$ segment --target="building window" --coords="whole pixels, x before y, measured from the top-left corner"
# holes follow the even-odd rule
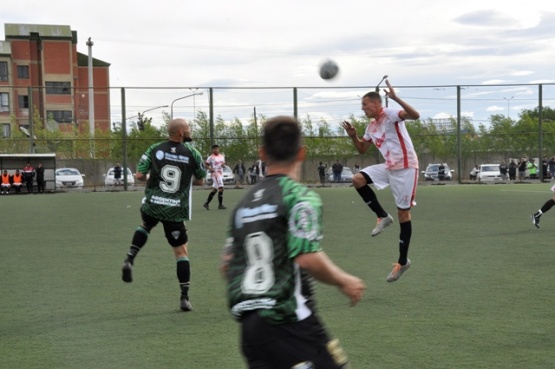
[[[17,68],[17,75],[19,79],[29,79],[29,66],[25,65],[18,65]]]
[[[57,122],[58,123],[71,123],[72,121],[72,111],[60,111],[54,110],[50,111],[51,110],[47,111],[47,116],[49,120],[51,119]]]
[[[46,87],[46,94],[71,94],[71,83],[69,82],[47,82],[45,83]]]
[[[28,109],[29,107],[29,103],[28,96],[26,95],[19,95],[18,98],[18,105],[20,109]]]
[[[8,63],[6,62],[0,62],[0,81],[8,81]]]
[[[4,138],[9,138],[11,135],[11,131],[10,124],[3,124],[2,127],[2,133]]]
[[[9,112],[9,94],[7,93],[0,93],[0,112]]]

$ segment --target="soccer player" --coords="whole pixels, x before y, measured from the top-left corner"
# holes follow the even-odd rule
[[[142,156],[137,167],[136,180],[146,181],[145,194],[141,208],[142,223],[136,230],[133,236],[131,244],[122,268],[122,280],[128,283],[132,282],[132,270],[136,256],[146,243],[152,229],[161,221],[167,241],[172,247],[177,263],[176,270],[181,292],[180,307],[182,311],[191,311],[192,307],[189,300],[190,270],[190,262],[188,256],[188,236],[184,221],[191,219],[191,184],[201,185],[206,174],[203,160],[200,153],[187,142],[192,141],[190,128],[186,121],[178,118],[169,122],[168,127],[169,141],[152,144]]]
[[[319,196],[298,182],[302,163],[305,159],[306,149],[302,145],[300,126],[292,117],[278,116],[267,121],[263,127],[262,145],[258,153],[267,164],[267,175],[251,188],[233,211],[228,239],[222,254],[222,263],[220,269],[227,281],[228,304],[232,314],[241,323],[241,348],[250,368],[291,368],[302,363],[322,369],[329,368],[337,369],[346,367],[347,359],[337,340],[331,339],[322,323],[315,313],[314,288],[314,278],[325,283],[337,286],[350,300],[353,306],[362,298],[365,287],[363,281],[339,268],[326,255],[321,246],[322,234],[322,204]]]
[[[223,204],[223,194],[224,190],[223,177],[223,169],[225,165],[225,156],[219,152],[219,145],[216,144],[212,146],[212,153],[207,159],[205,164],[207,168],[211,174],[213,188],[203,206],[208,210],[210,210],[209,205],[213,198],[217,191],[218,193],[218,199],[219,205],[218,209],[227,209]]]
[[[553,193],[553,197],[547,201],[545,203],[537,212],[532,215],[531,214],[532,223],[537,227],[535,228],[540,228],[539,224],[541,216],[555,205],[555,185],[551,186],[551,190]]]
[[[362,154],[366,152],[372,143],[378,148],[386,162],[369,166],[353,176],[353,185],[363,200],[377,216],[377,226],[371,231],[371,236],[376,236],[394,222],[393,217],[384,210],[380,204],[375,193],[369,185],[372,184],[379,190],[390,186],[398,209],[398,218],[400,225],[399,256],[398,261],[393,264],[393,269],[387,277],[388,282],[397,281],[406,270],[410,267],[411,263],[407,256],[412,233],[411,216],[410,210],[414,203],[418,177],[418,159],[405,125],[404,119],[419,119],[419,113],[411,106],[398,97],[390,83],[386,80],[389,90],[385,90],[387,97],[400,105],[403,109],[382,108],[382,99],[378,92],[370,92],[362,97],[362,109],[367,117],[371,119],[362,138],[358,137],[355,127],[348,122],[343,123],[344,128],[352,140],[358,152]]]

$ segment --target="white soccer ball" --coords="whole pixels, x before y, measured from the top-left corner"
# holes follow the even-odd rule
[[[322,64],[320,68],[320,72],[319,73],[321,78],[325,80],[329,80],[332,79],[338,75],[339,69],[338,65],[332,60],[328,60]]]

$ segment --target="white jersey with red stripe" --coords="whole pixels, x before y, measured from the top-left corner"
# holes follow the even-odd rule
[[[223,174],[223,167],[225,164],[225,156],[222,154],[211,154],[206,160],[207,167],[211,169],[216,173],[219,174]]]
[[[363,140],[367,142],[371,142],[378,148],[385,160],[386,169],[392,170],[410,168],[418,169],[418,159],[413,144],[406,128],[404,120],[398,116],[402,110],[398,109],[383,108],[380,112],[379,117],[369,123],[363,136]]]

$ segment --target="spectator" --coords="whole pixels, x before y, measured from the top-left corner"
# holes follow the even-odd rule
[[[528,158],[524,157],[520,159],[518,165],[518,169],[519,181],[522,181],[525,177],[527,166],[527,159]]]
[[[9,175],[7,170],[4,170],[1,176],[1,181],[0,186],[2,195],[3,194],[9,194],[9,192],[11,185],[11,180],[10,175]]]
[[[511,161],[508,168],[509,180],[514,180],[516,179],[517,165],[514,161],[515,160],[511,160]]]
[[[548,164],[549,171],[550,175],[552,181],[554,177],[555,179],[555,156],[551,157],[548,163]]]
[[[534,162],[534,160],[535,159],[531,158],[528,163],[527,168],[529,172],[529,178],[532,179],[536,179],[537,177],[537,166]]]
[[[233,173],[237,175],[239,180],[239,182],[242,186],[244,183],[244,177],[246,172],[245,167],[242,162],[243,161],[239,160],[235,167],[233,171]]]
[[[249,173],[250,183],[251,185],[256,183],[257,181],[257,166],[255,162],[249,169]]]
[[[40,164],[39,162],[38,166],[35,171],[36,172],[37,188],[37,192],[40,193],[44,193],[45,189],[44,174],[44,168],[41,162]]]
[[[360,166],[357,162],[356,164],[355,162],[354,169],[353,173],[355,174],[359,172],[360,170]]]
[[[542,166],[541,179],[542,181],[547,178],[548,178],[548,161],[547,156],[545,156],[542,161]]]
[[[27,162],[25,167],[24,167],[22,172],[23,178],[25,182],[28,193],[32,193],[33,191],[33,179],[35,175],[35,173],[34,169],[31,165],[30,162]]]
[[[15,193],[20,193],[21,191],[23,179],[21,174],[19,170],[16,170],[16,171],[12,178],[12,186],[15,190]]]
[[[445,179],[445,167],[444,163],[441,163],[438,168],[438,178],[440,181]]]
[[[122,168],[121,168],[119,163],[116,163],[115,167],[114,168],[114,187],[119,186],[117,185],[122,185]]]
[[[318,168],[317,168],[321,185],[324,186],[325,184],[325,179],[326,175],[325,171],[327,167],[327,164],[323,164],[322,162],[319,162],[319,164]]]
[[[257,175],[260,179],[265,177],[266,169],[266,167],[264,161],[260,160],[259,159],[256,163],[257,168],[256,169]]]
[[[477,165],[471,170],[470,175],[470,180],[475,180],[477,179],[477,175],[479,172],[479,166]]]
[[[341,175],[343,168],[343,166],[338,159],[332,166],[333,178],[335,183],[336,182],[337,183],[341,181]]]
[[[499,169],[501,176],[502,180],[507,180],[508,178],[508,169],[505,163],[506,162],[502,162],[499,167]]]

